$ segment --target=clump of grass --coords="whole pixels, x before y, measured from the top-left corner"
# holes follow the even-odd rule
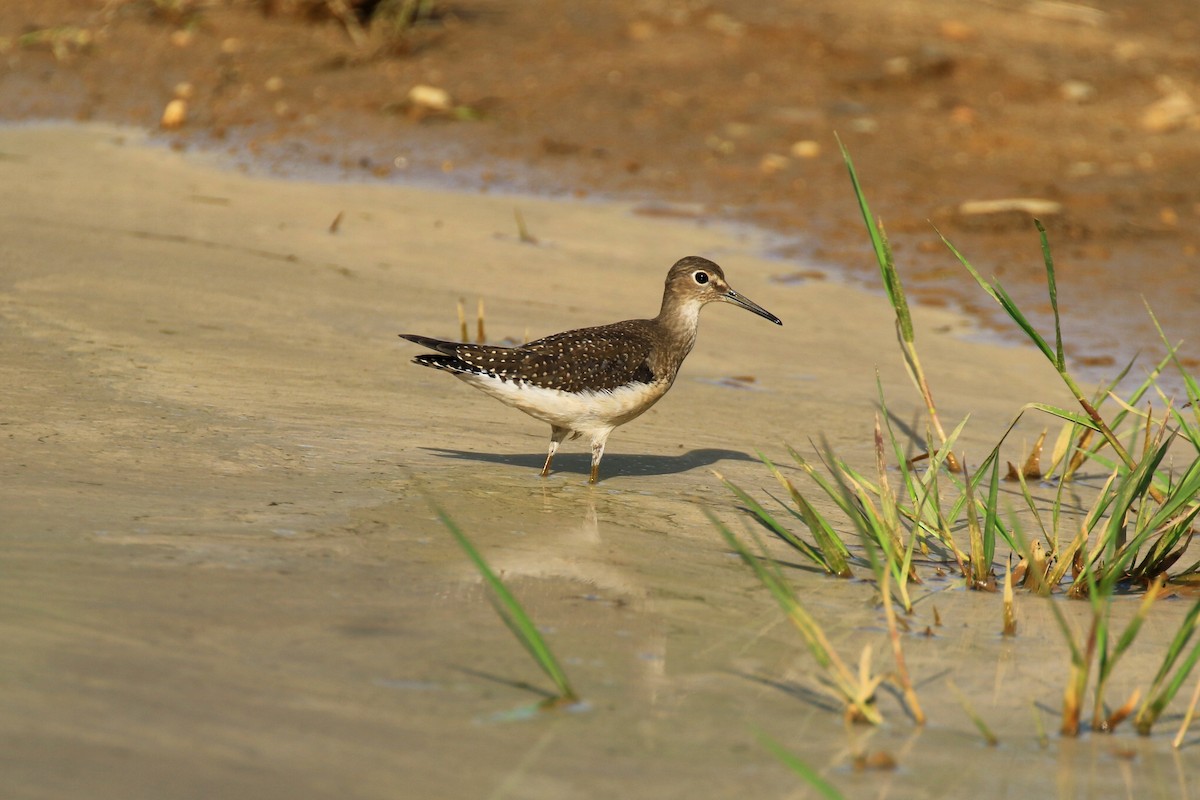
[[[1091,729],[1110,733],[1132,710],[1138,696],[1137,689],[1122,708],[1111,714],[1105,714],[1105,689],[1116,665],[1132,645],[1163,586],[1163,580],[1156,581],[1145,594],[1138,608],[1114,644],[1110,643],[1109,634],[1115,582],[1111,574],[1098,583],[1089,569],[1085,578],[1093,588],[1088,595],[1092,613],[1088,633],[1082,641],[1077,642],[1058,604],[1050,604],[1070,649],[1071,666],[1067,685],[1064,691],[1062,735],[1077,736],[1081,729],[1081,714],[1090,674],[1094,668],[1096,675]]]
[[[1134,456],[1135,448],[1126,446],[1099,410],[1100,401],[1087,398],[1067,366],[1063,345],[1054,264],[1045,227],[1035,220],[1041,243],[1050,303],[1054,318],[1054,347],[1036,330],[999,282],[987,282],[952,244],[942,239],[983,290],[994,299],[1047,359],[1086,414],[1085,427],[1100,433],[1103,442],[1117,457],[1114,462],[1103,458],[1098,445],[1089,449],[1077,448],[1084,456],[1113,470],[1114,479],[1095,501],[1089,518],[1094,525],[1104,524],[1087,558],[1090,566],[1096,567],[1103,582],[1110,572],[1125,580],[1147,583],[1164,573],[1181,557],[1194,532],[1191,526],[1200,510],[1200,417],[1189,418],[1170,405],[1160,424],[1154,426],[1152,414],[1146,413],[1143,425],[1133,425],[1131,445],[1141,433],[1143,446],[1140,459]],[[1177,481],[1158,469],[1180,431],[1191,443],[1197,455]],[[1195,380],[1181,367],[1156,318],[1151,314],[1168,350],[1168,358],[1176,363],[1194,408],[1198,393]],[[1114,419],[1118,424],[1134,412],[1134,406],[1145,393],[1141,387]],[[1141,562],[1134,562],[1141,548],[1150,547]],[[1075,581],[1074,594],[1080,594],[1084,587]],[[1175,432],[1168,431],[1168,420],[1178,425]]]
[[[490,590],[489,597],[497,613],[508,628],[554,685],[558,692],[539,705],[545,708],[573,705],[579,702],[579,697],[572,687],[564,671],[536,626],[520,604],[483,558],[467,537],[445,511],[435,506],[435,512],[470,559]]]
[[[1200,386],[1184,367],[1152,313],[1167,354],[1126,400],[1114,392],[1133,366],[1131,361],[1112,382],[1086,396],[1067,361],[1062,335],[1055,267],[1045,227],[1036,221],[1055,331],[1050,339],[1041,334],[998,281],[988,281],[943,237],[950,251],[1050,363],[1080,407],[1078,412],[1039,402],[1025,403],[987,456],[971,471],[953,449],[967,420],[948,433],[943,426],[916,349],[911,315],[883,227],[873,219],[845,147],[841,148],[896,320],[897,336],[904,362],[929,416],[924,455],[909,459],[892,423],[881,384],[878,402],[885,425],[875,422],[875,471],[867,478],[826,447],[819,451],[824,473],[789,446],[791,457],[858,534],[860,549],[849,551],[838,529],[798,487],[766,458],[759,455],[793,502],[784,509],[807,529],[812,541],[791,530],[740,487],[724,481],[749,512],[782,539],[829,575],[850,575],[850,564],[870,566],[895,640],[892,595],[906,613],[912,610],[909,586],[920,582],[913,556],[956,562],[965,587],[995,591],[997,546],[1002,540],[1020,561],[1004,573],[1004,634],[1016,633],[1015,591],[1018,586],[1044,596],[1060,593],[1089,601],[1091,612],[1085,637],[1076,639],[1057,604],[1051,603],[1072,655],[1064,700],[1063,734],[1080,733],[1086,692],[1093,690],[1092,730],[1112,730],[1137,707],[1137,692],[1113,712],[1105,704],[1105,692],[1116,665],[1133,644],[1162,587],[1191,542],[1200,513]],[[1016,515],[1001,508],[1000,448],[1028,412],[1048,415],[1064,422],[1044,477],[1041,462],[1047,432],[1042,432],[1020,470],[1010,463],[1008,472],[1042,536],[1029,542]],[[1200,659],[1200,645],[1186,649],[1198,620],[1195,611],[1183,623],[1137,715],[1138,730],[1147,733]],[[1108,632],[1117,589],[1146,589],[1140,606],[1114,642]],[[1068,486],[1085,463],[1104,468],[1108,478],[1085,500]],[[1180,406],[1166,397],[1156,381],[1169,365],[1181,376],[1189,401]],[[1056,487],[1047,509],[1034,495],[1031,480]],[[1200,573],[1199,561],[1173,574],[1178,577]],[[1148,400],[1156,392],[1163,410],[1156,414]],[[1182,470],[1172,466],[1182,451]]]
[[[1116,382],[1089,400],[1068,367],[1062,339],[1055,268],[1045,228],[1037,222],[1054,322],[1053,343],[1041,335],[999,283],[985,281],[964,256],[947,241],[947,246],[987,293],[994,298],[1049,361],[1083,409],[1083,414],[1043,403],[1027,403],[972,475],[952,450],[966,420],[948,435],[938,418],[933,396],[917,355],[911,316],[884,231],[872,218],[848,153],[843,154],[895,315],[899,341],[905,364],[927,408],[931,429],[925,474],[918,473],[892,430],[882,387],[878,393],[903,490],[899,495],[893,490],[882,462],[878,423],[876,429],[877,480],[866,480],[828,450],[822,457],[833,479],[827,480],[789,447],[797,462],[860,533],[869,561],[876,547],[891,567],[898,598],[908,611],[907,583],[919,579],[910,566],[914,545],[937,541],[956,560],[969,588],[995,590],[994,563],[998,538],[1021,555],[1020,577],[1039,593],[1055,592],[1071,570],[1070,594],[1082,597],[1088,590],[1085,572],[1107,587],[1116,587],[1113,580],[1145,586],[1174,566],[1191,542],[1200,504],[1200,390],[1163,336],[1169,354],[1153,373],[1174,362],[1188,389],[1190,416],[1169,403],[1160,420],[1136,408],[1153,384],[1153,374],[1108,421],[1100,410]],[[1074,445],[1056,459],[1058,490],[1046,524],[1025,479],[1039,474],[1043,433],[1022,470],[1009,467],[1049,547],[1022,549],[1002,521],[999,487],[999,449],[1023,415],[1030,410],[1062,419]],[[830,561],[839,540],[835,528],[768,462],[773,475],[785,485],[796,504],[794,514],[805,522],[817,543],[817,548],[786,532],[740,489],[729,485],[762,521],[828,572],[841,574]],[[1084,516],[1083,525],[1063,548],[1059,542],[1064,486],[1083,460],[1099,464],[1113,473]],[[1164,469],[1168,452],[1182,440],[1196,451],[1179,477]],[[941,489],[948,484],[958,490],[958,497],[942,503]],[[958,546],[952,531],[967,529],[966,553]],[[1131,423],[1128,444],[1116,432],[1123,423]],[[939,473],[944,466],[948,478],[939,485]],[[1111,460],[1101,452],[1105,447],[1117,455]],[[1200,570],[1200,562],[1184,571]]]

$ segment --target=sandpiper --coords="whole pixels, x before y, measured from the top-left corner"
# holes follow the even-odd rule
[[[709,302],[722,301],[740,306],[781,326],[783,322],[760,306],[732,290],[717,263],[691,255],[674,263],[667,275],[661,308],[656,318],[629,320],[602,326],[565,331],[512,348],[441,340],[404,333],[401,337],[437,352],[415,356],[414,363],[449,371],[458,378],[505,403],[551,425],[551,441],[541,476],[546,477],[559,444],[569,435],[574,439],[586,434],[591,439],[591,483],[595,483],[608,436],[615,428],[643,414],[671,388],[682,363],[695,344],[700,309]]]

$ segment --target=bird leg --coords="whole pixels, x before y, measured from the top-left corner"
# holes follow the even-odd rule
[[[547,457],[541,472],[541,477],[547,477],[549,474],[552,460],[561,442],[562,442],[571,430],[557,426],[552,426],[552,434]]]
[[[594,484],[598,482],[599,474],[599,467],[604,451],[607,437],[607,433],[597,439],[593,440],[591,448],[592,452],[591,469],[589,483]]]

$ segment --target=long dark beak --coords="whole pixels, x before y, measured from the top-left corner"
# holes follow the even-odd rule
[[[720,297],[725,301],[729,302],[752,312],[778,325],[782,325],[782,321],[778,318],[757,304],[734,291],[733,289],[729,289]]]

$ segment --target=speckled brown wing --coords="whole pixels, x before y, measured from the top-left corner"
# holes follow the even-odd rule
[[[524,374],[538,377],[526,379],[539,386],[573,392],[588,390],[609,390],[635,383],[653,383],[657,377],[648,363],[655,345],[651,327],[645,320],[631,320],[610,325],[564,332],[530,342],[519,349],[528,353]]]
[[[633,320],[600,327],[575,330],[553,335],[513,348],[450,342],[412,335],[402,335],[407,339],[442,354],[417,356],[417,363],[452,371],[492,376],[504,380],[523,381],[535,386],[572,392],[591,390],[610,390],[634,383],[652,383],[656,377],[648,362],[654,346],[653,336],[646,321]]]

